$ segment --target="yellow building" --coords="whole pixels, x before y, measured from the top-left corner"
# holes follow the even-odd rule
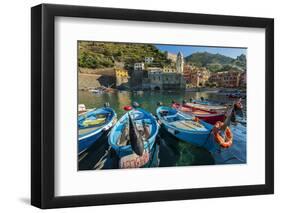
[[[163,72],[166,73],[175,73],[176,71],[176,69],[172,67],[166,66],[163,68]]]
[[[127,70],[119,68],[116,68],[115,71],[116,80],[116,84],[117,88],[119,86],[128,86],[129,79],[129,75]]]
[[[124,69],[118,68],[115,69],[116,77],[128,77],[128,71]]]

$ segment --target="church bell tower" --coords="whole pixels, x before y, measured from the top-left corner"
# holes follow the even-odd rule
[[[183,69],[184,63],[183,55],[180,51],[177,55],[176,65],[176,69],[178,73],[183,73]]]

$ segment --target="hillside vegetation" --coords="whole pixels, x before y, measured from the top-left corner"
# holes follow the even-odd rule
[[[237,70],[241,71],[246,70],[246,57],[243,53],[235,59],[219,54],[214,54],[207,52],[200,52],[192,54],[191,55],[185,58],[185,61],[190,64],[192,64],[199,67],[204,67],[208,68],[211,72],[225,71],[232,70]]]
[[[104,42],[82,41],[78,41],[78,52],[79,50],[78,59],[78,66],[82,68],[99,69],[108,68],[112,68],[115,66],[119,66],[124,67],[127,69],[131,69],[134,63],[140,62],[144,62],[144,57],[154,57],[154,62],[149,66],[157,66],[161,67],[172,64],[171,60],[167,58],[167,52],[163,52],[158,49],[153,45],[149,44],[138,44],[120,43]],[[239,56],[235,59],[219,54],[214,54],[207,52],[197,52],[185,57],[185,62],[200,67],[205,67],[212,72],[224,71],[233,70],[237,70],[241,71],[246,70],[246,56],[243,54]]]
[[[146,44],[132,44],[120,43],[98,42],[84,41],[80,41],[78,44],[79,51],[78,58],[78,66],[84,68],[90,68],[94,69],[101,68],[107,68],[114,67],[115,64],[122,65],[128,69],[132,68],[133,63],[139,62],[143,62],[146,56],[154,57],[154,64],[163,67],[171,62],[168,58],[167,60],[166,54],[158,50],[154,45]]]

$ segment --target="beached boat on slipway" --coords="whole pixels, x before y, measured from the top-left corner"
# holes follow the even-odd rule
[[[101,107],[103,108],[99,108],[88,111],[78,116],[78,153],[80,154],[85,151],[97,141],[102,135],[105,131],[110,129],[114,124],[116,121],[116,114],[114,110],[112,108],[108,107]]]
[[[118,120],[116,124],[112,129],[108,138],[109,145],[110,145],[117,155],[119,160],[119,168],[135,168],[142,167],[149,163],[152,157],[152,151],[154,147],[156,136],[157,136],[159,127],[155,118],[152,114],[148,112],[141,108],[134,108],[127,106],[123,108],[128,111]]]
[[[213,125],[207,123],[190,115],[181,112],[173,108],[165,106],[161,106],[157,108],[156,113],[160,123],[166,130],[177,138],[183,141],[191,143],[195,145],[204,147],[210,149],[214,145],[213,140],[209,140],[213,137],[212,133]]]

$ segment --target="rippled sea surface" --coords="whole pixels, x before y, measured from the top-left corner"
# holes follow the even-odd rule
[[[246,101],[242,99],[243,109],[243,117],[238,118],[241,122],[232,123],[230,127],[234,136],[234,142],[231,148],[227,149],[218,149],[211,152],[204,148],[195,146],[189,143],[178,140],[161,128],[160,129],[155,148],[154,162],[149,167],[187,166],[192,165],[236,164],[241,164],[246,163],[246,129],[247,125],[246,112]],[[117,114],[118,119],[126,112],[122,109],[126,105],[130,105],[135,101],[139,103],[141,107],[154,114],[156,110],[158,101],[164,105],[170,106],[172,101],[182,102],[182,100],[197,99],[204,98],[217,103],[233,103],[234,99],[230,99],[224,94],[216,92],[192,92],[158,91],[141,91],[137,92],[117,91],[110,93],[93,94],[93,93],[85,91],[79,91],[79,96],[78,100],[79,104],[85,104],[87,108],[95,108],[102,107],[107,101]],[[88,152],[84,156],[80,156],[79,161],[79,170],[100,169],[109,169],[118,167],[118,163],[113,160],[109,155],[107,140],[107,133],[101,138],[95,146],[90,148]]]

